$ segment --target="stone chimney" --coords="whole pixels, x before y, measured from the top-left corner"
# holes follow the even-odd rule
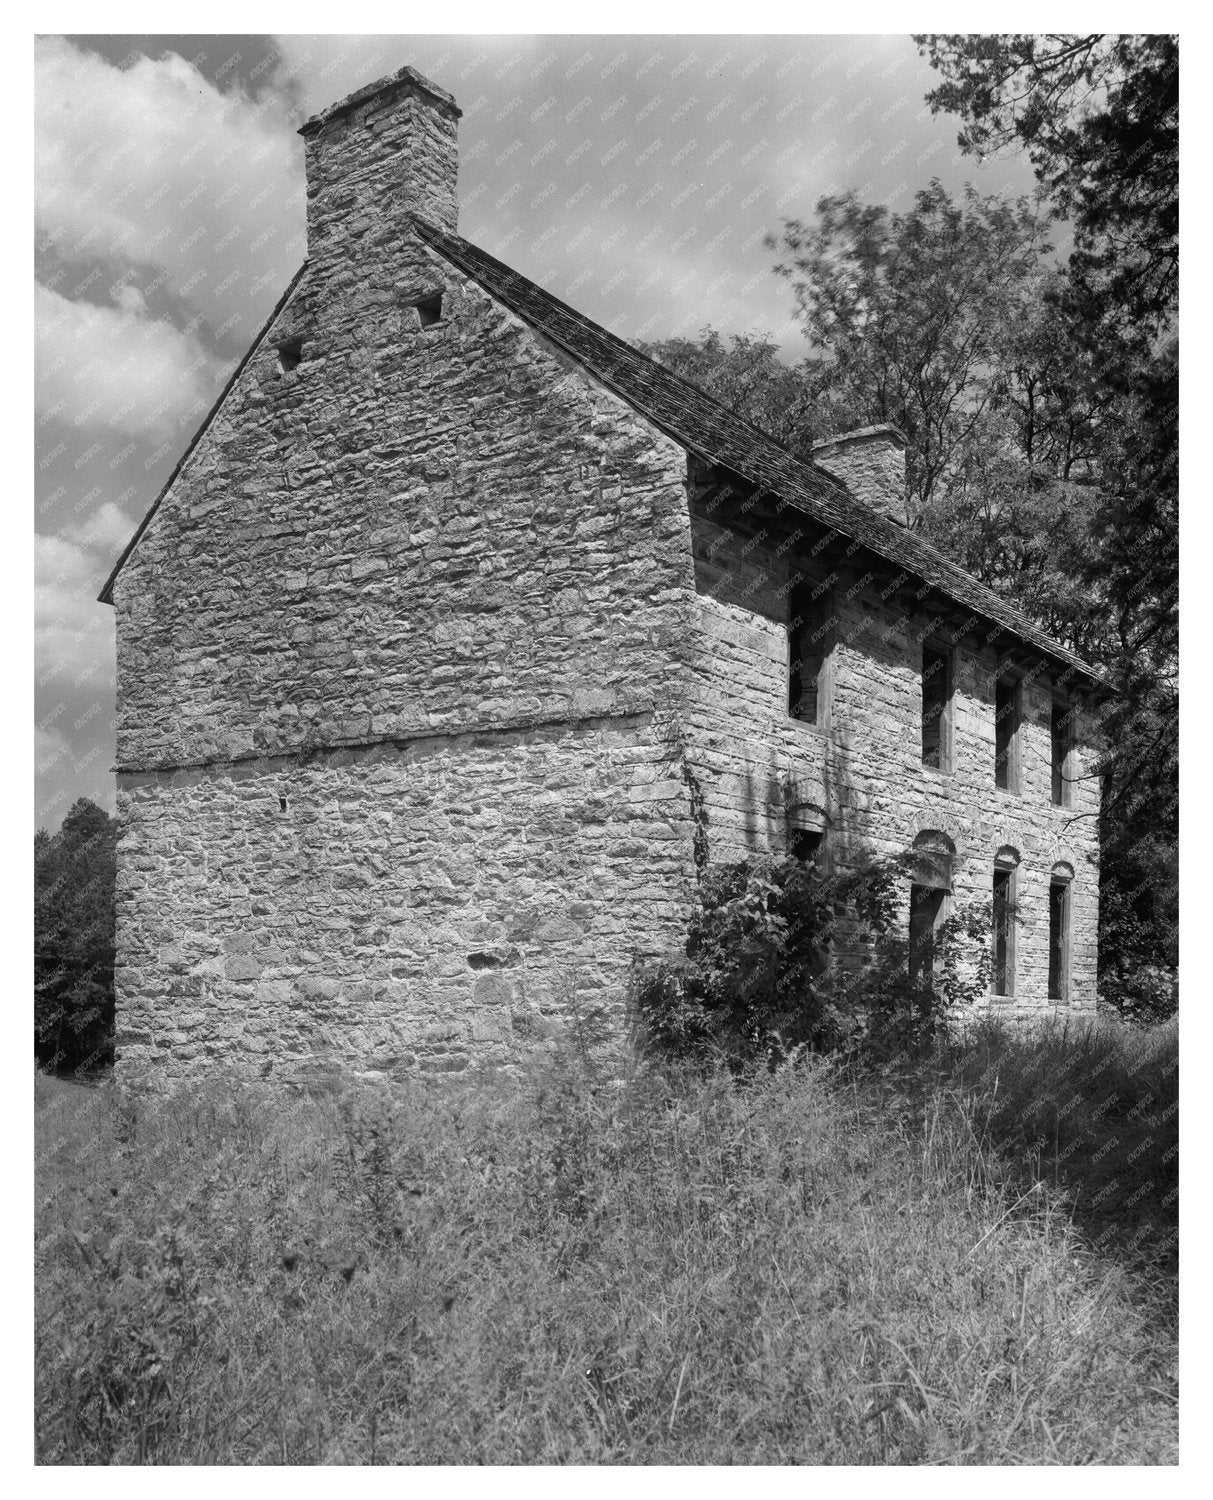
[[[392,75],[358,91],[309,119],[298,131],[305,139],[308,251],[312,262],[333,257],[363,260],[393,246],[408,232],[407,215],[415,212],[449,233],[457,230],[457,122],[461,114],[452,96],[407,66]]]
[[[853,431],[815,442],[812,448],[813,461],[832,475],[845,483],[854,497],[881,514],[904,525],[909,521],[906,492],[906,436],[895,426],[882,424]]]

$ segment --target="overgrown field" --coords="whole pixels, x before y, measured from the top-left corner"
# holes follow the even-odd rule
[[[217,1083],[158,1102],[37,1080],[37,1451],[41,1463],[1174,1463],[1177,1454],[1174,1280],[1176,1031],[1149,1036],[1084,1028],[1015,1035],[986,1026],[926,1064],[862,1076],[813,1060],[745,1081],[644,1071],[613,1083],[570,1055],[523,1079],[471,1084],[420,1081],[397,1094],[370,1085],[333,1098],[290,1097]]]

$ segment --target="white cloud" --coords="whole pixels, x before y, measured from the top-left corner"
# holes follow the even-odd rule
[[[36,283],[35,290],[35,408],[40,416],[54,416],[74,426],[115,429],[150,439],[171,434],[182,419],[200,420],[214,396],[216,368],[195,338],[180,333],[168,323],[85,302],[73,302]]]
[[[88,578],[96,564],[83,547],[63,536],[36,534],[35,539],[35,578],[38,585],[46,584],[57,586],[79,583]]]
[[[316,113],[342,98],[396,71],[407,63],[415,66],[416,39],[396,34],[331,35],[279,34],[272,39],[281,61],[274,80],[283,88],[290,85],[300,97],[305,116]],[[516,46],[525,41],[521,38],[508,38]],[[479,39],[491,45],[492,38]]]
[[[37,535],[35,539],[35,664],[39,688],[57,682],[61,691],[86,686],[99,690],[109,686],[114,669],[113,610],[95,600],[110,568],[84,548],[65,537]]]
[[[58,762],[72,755],[71,748],[64,734],[58,728],[35,726],[35,761],[39,775],[45,776]]]
[[[147,311],[146,298],[140,289],[127,283],[115,288],[114,297],[117,305],[123,312],[138,316],[146,315]]]
[[[113,501],[105,500],[95,513],[76,525],[66,528],[64,534],[69,540],[82,546],[97,549],[103,557],[114,555],[124,547],[133,534],[136,523]]]
[[[251,335],[305,255],[301,235],[304,222],[301,147],[281,96],[269,89],[255,102],[238,90],[220,92],[183,58],[170,53],[158,60],[141,57],[123,70],[59,37],[42,37],[35,42],[36,222],[42,248],[52,247],[63,263],[163,269],[159,280],[219,328],[235,317]],[[125,311],[142,312],[134,288],[114,292]]]

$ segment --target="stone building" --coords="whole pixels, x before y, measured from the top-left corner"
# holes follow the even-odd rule
[[[219,1058],[260,1074],[303,1076],[340,1066],[386,1074],[504,1062],[589,1008],[620,1020],[628,964],[681,943],[701,861],[786,850],[844,869],[863,857],[917,846],[922,867],[903,893],[915,964],[931,964],[931,932],[953,901],[1013,901],[990,1004],[1033,1009],[1094,1004],[1098,878],[1091,669],[904,526],[904,438],[890,427],[840,435],[804,464],[763,433],[457,234],[455,100],[408,68],[328,108],[305,124],[309,255],[123,554],[101,596],[117,609],[119,810],[118,997],[120,1067],[178,1073]]]

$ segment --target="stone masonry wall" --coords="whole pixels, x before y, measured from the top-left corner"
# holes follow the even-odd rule
[[[1050,689],[1044,676],[1024,684],[1020,794],[995,787],[994,698],[995,655],[970,635],[956,648],[953,705],[954,768],[947,774],[922,766],[920,644],[927,620],[886,594],[887,581],[844,566],[831,566],[836,631],[828,731],[790,719],[787,710],[789,575],[803,566],[819,581],[830,575],[810,559],[815,535],[806,531],[795,547],[783,547],[778,537],[748,538],[696,507],[694,525],[700,643],[689,755],[704,788],[712,859],[738,859],[748,851],[785,851],[789,810],[795,803],[817,805],[829,819],[827,839],[836,870],[843,871],[872,856],[904,851],[923,830],[939,830],[955,843],[954,901],[990,901],[995,855],[1006,846],[1018,852],[1015,994],[992,1004],[1030,1011],[1048,1007],[1048,884],[1055,863],[1072,867],[1069,1005],[1089,1008],[1095,1002],[1098,901],[1098,778],[1088,775],[1094,762],[1089,716],[1079,717],[1070,807],[1053,807],[1050,797]],[[903,914],[908,927],[908,882]]]
[[[683,454],[618,401],[544,348],[520,320],[417,244],[404,284],[369,277],[354,288],[306,274],[281,322],[303,333],[303,362],[281,376],[272,342],[259,351],[117,580],[120,764],[141,767],[191,764],[465,726],[636,708],[671,681],[688,569]],[[443,288],[443,320],[423,330],[406,298],[436,284]]]
[[[823,439],[814,443],[812,453],[813,461],[843,481],[855,496],[874,509],[904,525],[909,519],[906,486],[906,438],[896,429],[883,425]]]
[[[689,897],[690,843],[683,788],[649,716],[635,716],[520,732],[436,737],[410,744],[252,761],[200,770],[127,776],[121,796],[124,836],[119,893],[123,933],[119,1046],[122,1067],[174,1077],[219,1060],[247,1072],[299,1081],[338,1069],[387,1075],[508,1063],[580,1019],[618,1034],[624,1023],[621,994],[631,953],[653,956],[683,931]]]
[[[181,1074],[210,1061],[296,1078],[339,1067],[386,1073],[502,1062],[596,1008],[617,1032],[627,964],[681,943],[695,887],[690,777],[704,788],[712,858],[785,845],[788,806],[811,801],[825,810],[837,863],[905,847],[920,829],[939,828],[956,842],[956,899],[988,897],[995,851],[1007,844],[1020,852],[1017,1006],[1043,1005],[1048,872],[1058,859],[1073,866],[1071,1001],[1094,1000],[1096,782],[1078,781],[1072,809],[1049,806],[1048,694],[1042,682],[1026,690],[1022,797],[993,788],[992,655],[964,644],[957,652],[954,771],[924,771],[919,756],[918,616],[844,565],[833,579],[839,630],[828,732],[790,721],[786,708],[788,567],[813,541],[744,534],[689,503],[687,455],[418,239],[409,213],[454,227],[455,113],[408,82],[308,127],[309,263],[117,578],[119,815],[118,1065]]]
[[[309,264],[117,578],[120,889],[118,916],[119,1065],[183,1068],[210,1056],[246,1063],[275,1055],[304,1071],[330,1055],[386,1068],[497,1060],[593,980],[614,1020],[630,951],[648,951],[692,899],[686,786],[667,777],[651,711],[674,709],[682,685],[692,589],[684,453],[418,240],[406,216],[413,208],[450,224],[454,189],[453,119],[405,91],[396,112],[373,101],[309,137]],[[415,303],[439,293],[441,318],[424,324]],[[300,362],[285,368],[278,346],[299,340]],[[516,1018],[472,1024],[476,1005]],[[407,167],[408,140],[430,154],[419,168]],[[501,950],[477,969],[468,954]]]

